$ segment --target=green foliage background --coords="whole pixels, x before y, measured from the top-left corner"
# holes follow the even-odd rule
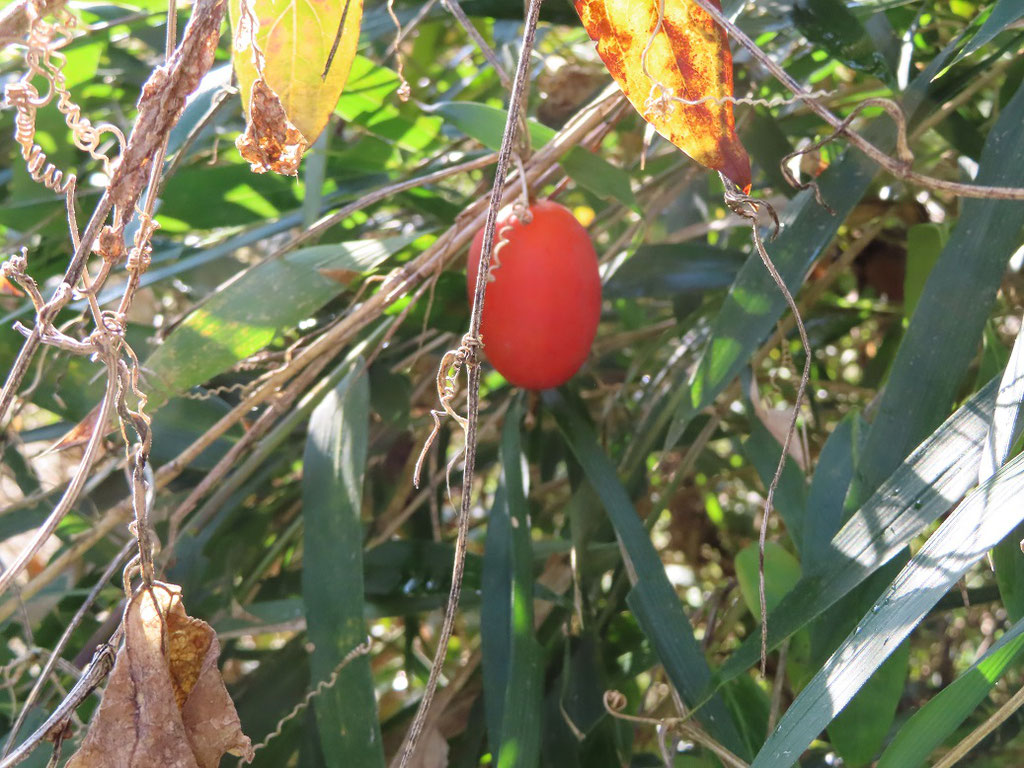
[[[605,303],[592,357],[559,392],[520,393],[486,368],[473,519],[462,604],[444,672],[444,692],[423,742],[423,766],[720,766],[707,737],[753,766],[924,766],[973,730],[1021,686],[1024,603],[1022,472],[1016,444],[1024,358],[1010,351],[1021,329],[1024,204],[954,198],[893,180],[840,140],[800,161],[804,177],[815,176],[833,213],[784,184],[779,159],[829,132],[802,104],[736,107],[739,130],[754,162],[755,191],[780,210],[784,229],[768,250],[802,306],[814,352],[809,403],[776,497],[765,557],[770,636],[767,676],[758,675],[757,529],[804,354],[743,224],[724,208],[720,182],[657,137],[644,155],[643,120],[624,112],[596,147],[575,147],[543,190],[587,218],[602,263]],[[398,747],[425,682],[450,581],[454,519],[442,476],[463,438],[451,422],[442,429],[427,491],[412,488],[412,468],[431,424],[437,363],[469,323],[461,256],[418,299],[403,299],[359,333],[202,501],[163,556],[168,580],[183,585],[186,607],[220,632],[223,670],[247,732],[257,743],[369,632],[373,646],[256,756],[259,766],[382,766]],[[413,99],[401,104],[389,49],[395,32],[381,3],[367,6],[358,57],[334,117],[296,180],[251,174],[232,146],[244,124],[238,99],[229,98],[194,132],[231,78],[229,39],[170,140],[173,169],[159,198],[153,262],[130,322],[154,416],[154,465],[167,463],[245,396],[246,386],[347,316],[384,276],[424,250],[490,187],[490,168],[394,195],[345,219],[302,248],[281,254],[279,246],[318,217],[384,185],[482,155],[499,140],[506,98],[496,74],[440,5],[427,11],[401,48]],[[1019,0],[799,0],[746,4],[725,1],[725,10],[772,57],[842,115],[871,95],[897,99],[909,117],[916,169],[949,180],[1024,187],[1024,37]],[[35,386],[4,436],[0,537],[11,538],[40,524],[73,468],[75,452],[42,453],[100,400],[99,366],[52,351],[33,373]],[[90,31],[66,49],[68,83],[91,119],[129,128],[141,85],[162,56],[166,12],[158,2],[76,4]],[[38,670],[31,661],[51,646],[129,532],[119,523],[74,556],[68,568],[2,603],[0,733],[8,729]],[[536,148],[609,82],[570,5],[549,0],[543,11],[527,111]],[[13,114],[0,112],[0,235],[9,254],[26,245],[33,277],[52,284],[70,257],[61,201],[30,181],[13,142]],[[127,493],[114,441],[105,461],[48,552],[50,559],[73,550]],[[167,546],[173,512],[266,407],[210,445],[156,500],[157,532]],[[61,168],[78,168],[80,219],[97,199],[102,181],[72,148],[58,113],[40,111],[38,141]],[[475,0],[464,7],[511,72],[519,47],[521,4]],[[1012,766],[1024,762],[1020,715],[1011,716],[973,750],[965,765]],[[67,661],[87,659],[121,593],[115,579],[70,642]],[[788,95],[742,50],[735,51],[736,93],[764,99]],[[0,295],[0,367],[7,368],[20,343],[11,323],[32,318],[24,300]],[[894,141],[890,119],[870,110],[854,126],[885,147]],[[605,710],[604,691],[622,692],[625,713],[649,718],[628,723]],[[685,713],[705,736],[655,726]],[[3,77],[16,78],[21,60],[11,48],[0,59]],[[84,332],[81,305],[59,318]],[[401,22],[410,24],[422,7],[398,3]]]

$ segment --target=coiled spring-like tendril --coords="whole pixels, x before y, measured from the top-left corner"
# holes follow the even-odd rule
[[[15,137],[31,178],[54,192],[65,196],[73,238],[77,247],[78,239],[74,216],[74,200],[77,178],[74,173],[64,172],[49,161],[45,152],[35,141],[36,112],[56,99],[56,108],[64,117],[76,147],[103,163],[104,172],[110,175],[116,161],[98,150],[103,134],[110,133],[117,139],[120,151],[124,149],[125,139],[119,128],[109,124],[93,125],[82,113],[81,108],[72,100],[63,71],[67,58],[58,50],[71,40],[74,18],[62,11],[55,23],[45,21],[34,4],[29,4],[26,9],[30,22],[25,44],[26,48],[24,59],[28,69],[24,77],[4,87],[5,105],[15,107]],[[37,76],[43,78],[47,84],[46,95],[41,95],[33,81]]]

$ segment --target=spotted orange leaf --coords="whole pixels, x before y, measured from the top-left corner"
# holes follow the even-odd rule
[[[722,173],[746,191],[750,185],[750,165],[748,156],[736,134],[732,104],[721,100],[733,96],[732,61],[725,32],[704,10],[691,0],[670,0],[664,3],[664,15],[659,29],[659,0],[574,0],[575,6],[604,63],[631,103],[656,130],[697,162]]]

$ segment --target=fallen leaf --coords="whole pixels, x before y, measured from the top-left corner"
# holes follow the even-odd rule
[[[267,94],[254,87],[262,78],[264,88],[276,96],[283,114],[308,146],[314,142],[323,130],[339,99],[355,55],[363,9],[362,0],[230,0],[230,13],[234,38],[233,61],[246,114],[250,120],[256,120],[255,108],[259,98],[261,109],[266,107]],[[249,12],[242,14],[242,1],[247,3]]]
[[[574,0],[575,7],[590,37],[597,42],[598,53],[630,102],[657,131],[695,160],[709,168],[720,171],[745,191],[750,189],[750,161],[736,133],[732,104],[722,100],[733,96],[732,60],[725,31],[693,0],[679,0],[664,4],[664,17],[657,33],[659,0]],[[687,104],[675,99],[701,103]]]
[[[186,616],[179,586],[156,582],[151,589],[141,589],[132,598],[124,613],[125,640],[117,655],[100,707],[79,750],[70,759],[66,768],[216,768],[227,751],[252,761],[253,753],[249,739],[242,734],[239,719],[218,671],[219,646],[213,629],[203,621]]]

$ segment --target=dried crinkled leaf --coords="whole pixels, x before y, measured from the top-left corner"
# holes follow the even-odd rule
[[[249,117],[245,133],[236,139],[236,146],[244,160],[249,162],[254,173],[263,173],[270,170],[283,175],[297,175],[299,162],[307,146],[305,138],[288,119],[280,101],[263,79],[259,77],[253,85],[248,110]]]
[[[736,133],[732,105],[725,100],[733,96],[732,61],[725,32],[711,17],[692,0],[679,0],[665,4],[661,28],[652,36],[658,26],[659,0],[574,0],[575,6],[603,61],[631,103],[656,130],[696,161],[712,169],[720,171],[744,190],[750,187],[750,161]]]
[[[129,601],[124,618],[125,635],[100,706],[82,745],[68,763],[68,768],[216,768],[227,751],[252,761],[251,741],[242,734],[239,719],[216,666],[220,648],[213,630],[206,622],[186,616],[178,586],[156,582],[151,590],[141,590]]]
[[[337,103],[355,56],[362,14],[362,0],[231,0],[230,9],[234,39],[234,65],[246,114],[252,123],[257,123],[257,98],[261,109],[267,108],[267,93],[253,87],[262,78],[266,89],[278,99],[278,107],[290,122],[289,130],[295,130],[305,142],[301,149],[289,148],[298,155],[320,135]],[[257,144],[263,139],[265,128],[254,136]],[[253,52],[253,26],[257,52]],[[254,132],[251,124],[246,135]],[[247,12],[243,13],[243,3],[247,4]]]

